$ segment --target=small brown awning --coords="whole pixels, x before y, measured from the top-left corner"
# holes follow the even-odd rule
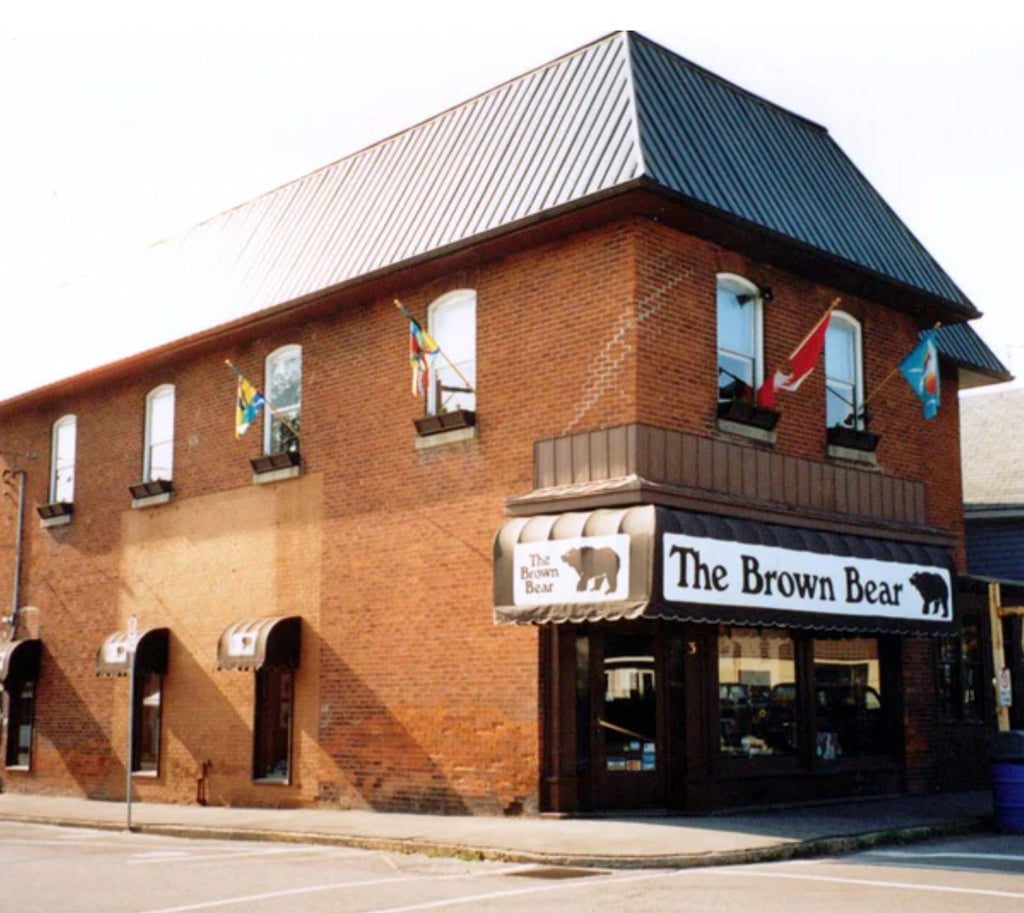
[[[250,619],[234,623],[224,630],[219,639],[217,652],[218,668],[222,670],[257,670],[263,667],[297,669],[300,661],[300,641],[301,619],[295,616]]]
[[[41,643],[38,639],[30,638],[21,640],[0,643],[0,684],[10,681],[17,682],[36,680],[39,674]]]
[[[134,667],[136,673],[166,675],[168,660],[169,629],[165,627],[145,629],[138,636]],[[128,645],[129,636],[127,631],[118,631],[106,638],[97,653],[97,675],[106,676],[121,676],[128,675],[130,668]]]
[[[853,633],[948,634],[955,629],[955,566],[946,550],[926,543],[891,540],[645,505],[509,519],[499,530],[494,541],[494,621],[500,624],[628,620],[645,618],[738,625],[758,625]]]

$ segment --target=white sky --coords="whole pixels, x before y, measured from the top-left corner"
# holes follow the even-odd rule
[[[150,346],[162,315],[147,311],[144,288],[130,314],[73,294],[83,275],[359,149],[625,25],[730,80],[824,126],[985,316],[975,327],[1004,362],[1024,375],[1024,296],[1015,286],[1024,242],[1024,28],[1012,2],[977,0],[971,4],[884,2],[834,3],[787,0],[760,2],[587,4],[586,13],[528,0],[511,5],[359,4],[305,0],[271,4],[183,0],[171,5],[106,1],[75,5],[38,0],[28,13],[6,13],[0,23],[0,304],[4,342],[0,373],[0,400]],[[624,9],[638,21],[617,21]]]

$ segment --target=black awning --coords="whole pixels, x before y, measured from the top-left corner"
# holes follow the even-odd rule
[[[219,670],[256,670],[263,667],[297,669],[300,661],[300,640],[301,620],[296,616],[251,619],[234,623],[224,630],[218,641],[217,660]]]
[[[928,544],[852,535],[646,505],[638,507],[511,519],[501,527],[494,542],[494,615],[496,623],[533,623],[657,618],[710,623],[787,627],[836,632],[948,634],[954,629],[955,566],[945,549]]]
[[[164,627],[145,629],[139,633],[136,645],[134,667],[136,673],[166,675],[168,660],[169,628]],[[129,635],[127,631],[118,631],[106,638],[97,653],[97,675],[112,676],[127,676],[130,670]]]
[[[0,684],[8,682],[21,682],[38,679],[40,662],[41,642],[34,638],[0,643]]]

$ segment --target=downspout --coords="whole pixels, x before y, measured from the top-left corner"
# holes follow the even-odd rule
[[[16,476],[18,480],[18,492],[15,555],[13,582],[12,607],[10,616],[5,618],[11,625],[11,640],[16,639],[20,601],[23,540],[24,492],[25,470],[18,468],[4,470],[3,476],[6,481]]]

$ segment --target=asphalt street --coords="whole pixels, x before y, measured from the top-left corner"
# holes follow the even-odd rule
[[[666,913],[684,911],[810,913],[863,913],[874,905],[917,905],[933,913],[1018,913],[1024,906],[1024,836],[984,834],[874,850],[836,858],[685,869],[602,870],[467,860],[308,844],[189,839],[0,821],[0,894],[2,909],[24,913],[166,913],[302,911],[306,913],[401,913],[473,910],[485,913],[579,911]]]

